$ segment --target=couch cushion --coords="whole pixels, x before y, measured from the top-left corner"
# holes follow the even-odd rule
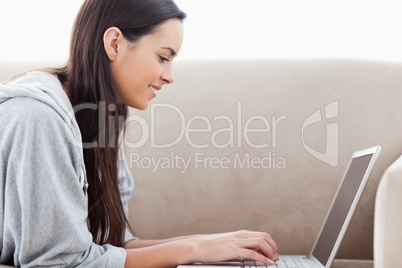
[[[401,193],[402,189],[402,157],[401,157],[396,161],[386,170],[378,188],[375,206],[375,218],[374,241],[374,251],[375,267],[380,268],[397,267],[401,266],[400,255],[402,248],[402,197]]]

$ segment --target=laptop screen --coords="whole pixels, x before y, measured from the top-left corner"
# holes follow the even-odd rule
[[[312,255],[325,266],[329,259],[336,242],[341,231],[360,186],[368,169],[374,154],[367,154],[362,156],[353,157],[345,174],[341,185],[334,200],[330,211],[327,216],[325,223],[322,228],[320,235],[317,240],[314,248],[312,252]]]

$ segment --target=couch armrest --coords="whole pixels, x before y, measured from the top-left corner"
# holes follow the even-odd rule
[[[386,170],[380,182],[377,193],[375,208],[374,235],[374,259],[376,268],[400,267],[401,264],[400,255],[402,251],[402,199],[402,155]]]

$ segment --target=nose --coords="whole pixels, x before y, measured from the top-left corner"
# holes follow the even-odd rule
[[[173,73],[171,65],[170,65],[165,68],[164,69],[162,73],[160,78],[167,84],[171,84],[174,83],[175,79],[175,77]]]

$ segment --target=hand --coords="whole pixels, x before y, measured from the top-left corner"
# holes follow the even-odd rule
[[[209,263],[223,261],[240,258],[244,258],[251,259],[268,264],[277,259],[278,257],[278,248],[275,242],[269,234],[261,232],[243,231],[237,231],[237,232],[218,234],[206,235],[195,238],[197,244],[196,257],[195,262]]]

